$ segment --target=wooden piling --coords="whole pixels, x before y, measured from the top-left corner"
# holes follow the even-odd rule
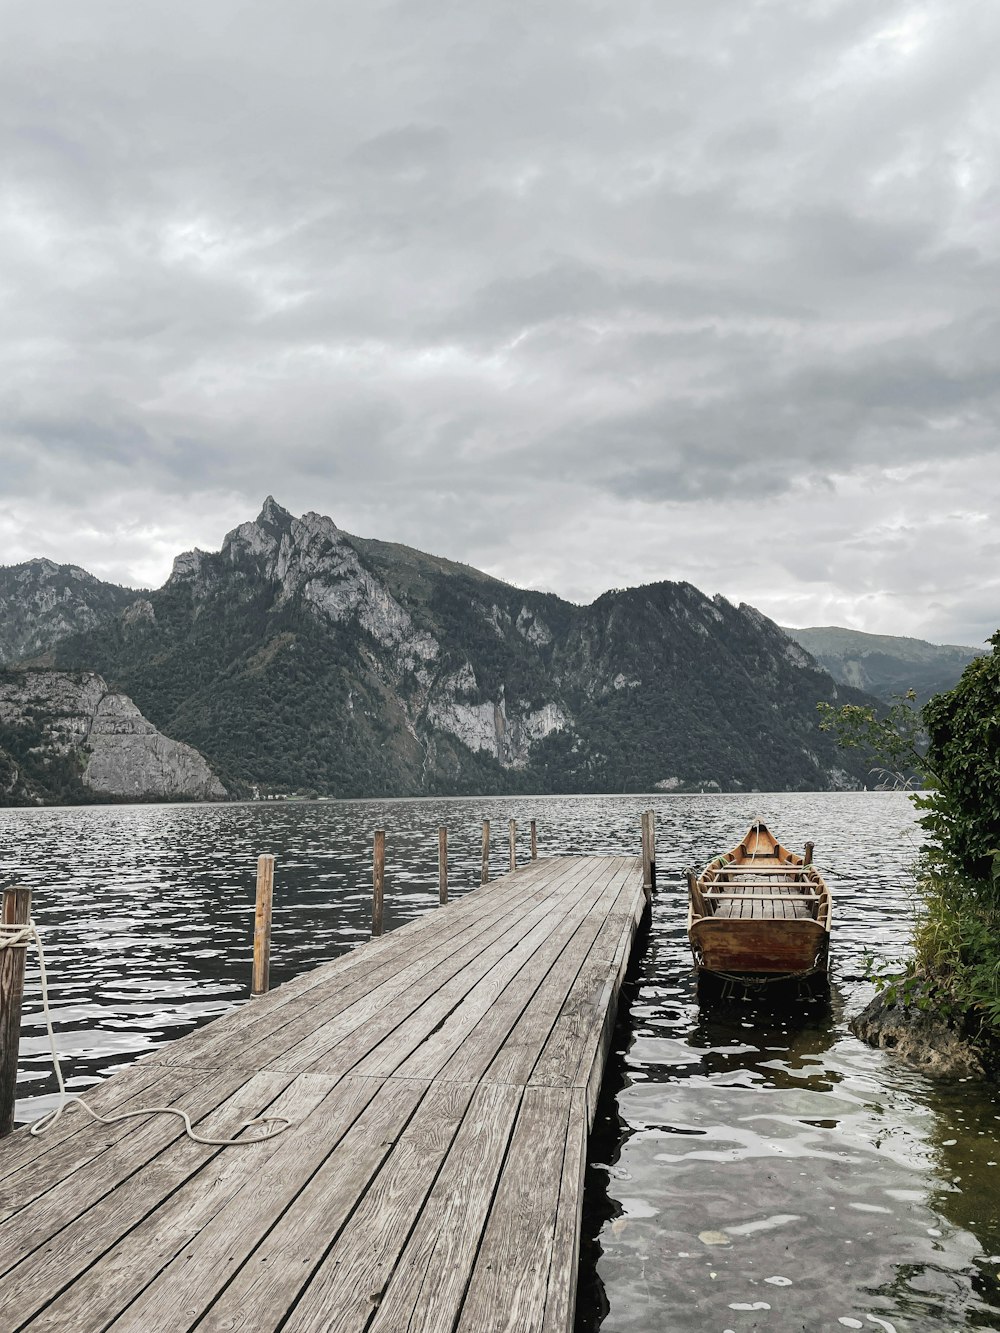
[[[648,902],[651,898],[652,894],[652,834],[650,824],[650,812],[644,811],[641,815],[641,842],[643,889]]]
[[[488,884],[489,878],[490,836],[490,820],[484,820],[482,827],[482,850],[481,885]]]
[[[814,843],[810,841],[805,843],[804,851],[803,864],[808,866],[812,864],[814,849]]]
[[[371,931],[372,937],[380,937],[383,933],[384,872],[385,862],[385,830],[376,830],[374,834],[373,851],[373,890],[372,923]]]
[[[537,840],[536,819],[530,820],[530,855],[532,860],[537,859]]]
[[[0,948],[0,1139],[13,1130],[26,950],[22,944]],[[4,889],[0,919],[5,926],[15,927],[28,925],[30,917],[31,890],[22,885]]]
[[[448,900],[448,876],[447,855],[448,831],[446,826],[440,826],[438,832],[439,885],[439,905],[445,905]]]
[[[651,891],[655,894],[657,887],[656,846],[656,828],[655,813],[651,808],[647,813],[649,847]]]
[[[275,859],[273,855],[262,855],[258,857],[257,873],[251,997],[261,996],[267,992],[269,987],[269,968],[274,870]]]
[[[517,867],[516,854],[516,821],[512,819],[509,822],[509,868],[511,872],[515,871]]]

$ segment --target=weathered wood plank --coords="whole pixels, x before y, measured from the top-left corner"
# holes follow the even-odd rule
[[[109,1251],[63,1299],[45,1309],[44,1327],[73,1330],[81,1308],[86,1308],[100,1325],[151,1333],[177,1333],[193,1325],[223,1287],[244,1256],[251,1253],[377,1093],[381,1085],[373,1080],[345,1080],[331,1088],[329,1080],[301,1074],[274,1103],[272,1110],[293,1120],[293,1127],[259,1150],[226,1151],[220,1162],[205,1166]]]
[[[314,1274],[291,1316],[295,1328],[303,1333],[362,1333],[381,1301],[398,1259],[459,1129],[474,1092],[473,1085],[433,1084],[355,1211]]]
[[[558,1211],[572,1106],[580,1100],[569,1089],[529,1088],[525,1091],[513,1136],[455,1333],[500,1333],[515,1329],[522,1333],[569,1333],[543,1324],[547,1295],[554,1262]]]
[[[76,1133],[63,1138],[60,1150],[52,1150],[33,1161],[29,1157],[22,1166],[0,1182],[0,1221],[13,1216],[57,1185],[61,1185],[104,1154],[125,1144],[151,1121],[135,1117],[109,1126],[96,1122],[80,1108],[70,1105],[51,1133],[56,1133],[64,1124],[76,1126]],[[172,1106],[180,1102],[189,1110],[187,1096],[191,1088],[190,1077],[181,1073],[154,1068],[155,1079],[144,1083],[141,1090],[128,1095],[134,1084],[128,1086],[120,1103],[114,1103],[111,1095],[118,1081],[110,1081],[101,1100],[87,1098],[88,1103],[108,1117],[153,1106]],[[37,1137],[23,1133],[26,1152],[34,1144],[45,1145],[47,1134]],[[159,1121],[179,1127],[179,1120]],[[80,1186],[84,1196],[87,1186]]]
[[[8,1311],[21,1319],[45,1309],[41,1323],[47,1328],[78,1329],[82,1308],[93,1322],[113,1314],[142,1288],[143,1276],[155,1274],[152,1228],[140,1225],[149,1216],[156,1216],[162,1239],[155,1256],[163,1260],[162,1232],[165,1222],[174,1248],[184,1242],[176,1225],[178,1189],[193,1177],[197,1182],[194,1189],[202,1214],[210,1215],[228,1179],[241,1168],[255,1170],[283,1145],[281,1135],[270,1143],[223,1150],[182,1138],[142,1170],[80,1212],[73,1221],[9,1272],[0,1285],[0,1328]],[[242,1121],[268,1112],[297,1118],[309,1107],[308,1098],[284,1096],[288,1077],[258,1073],[199,1123],[199,1131],[207,1136],[231,1134]],[[120,1247],[108,1261],[105,1253],[126,1235],[133,1244]],[[54,1298],[73,1283],[70,1297],[60,1302]],[[309,1088],[313,1101],[324,1094]]]
[[[56,1135],[33,1164],[34,1142],[15,1134],[11,1159],[0,1150],[0,1184],[19,1193],[35,1167],[35,1197],[0,1225],[0,1262],[12,1328],[161,1333],[198,1329],[422,1333],[530,1329],[567,1333],[572,1329],[586,1136],[611,1038],[617,998],[645,900],[638,857],[539,860],[428,914],[420,929],[401,928],[257,1001],[95,1092],[100,1104],[183,1101],[202,1127],[225,1133],[239,1120],[268,1108],[293,1118],[294,1126],[268,1144],[221,1149],[190,1144],[175,1121],[132,1122],[110,1129],[83,1120]]]
[[[530,893],[552,863],[530,866],[450,902],[443,912],[426,914],[375,940],[370,940],[337,959],[322,964],[260,997],[252,1006],[246,1003],[202,1028],[184,1036],[145,1058],[148,1063],[197,1064],[212,1068],[241,1046],[248,1033],[259,1032],[265,1026],[275,1032],[285,1019],[285,1010],[294,1005],[293,1014],[315,1006],[315,990],[323,995],[344,990],[344,984],[360,983],[361,991],[374,977],[386,978],[398,969],[399,948],[411,945],[415,954],[423,954],[441,939],[454,939],[469,931],[475,932]],[[504,903],[504,893],[513,895],[511,903]]]
[[[369,1333],[437,1333],[453,1327],[467,1286],[523,1094],[520,1087],[482,1085],[477,1089],[439,1176],[382,1297]]]
[[[540,971],[553,957],[552,949],[546,947],[555,935],[559,939],[560,927],[573,927],[582,902],[585,914],[592,898],[593,877],[582,873],[566,881],[566,892],[559,902],[560,912],[555,912],[549,899],[540,907],[536,923],[516,944],[505,948],[485,973],[450,1011],[435,1001],[421,1016],[421,1031],[432,1023],[431,1034],[398,1064],[399,1055],[405,1052],[405,1044],[394,1041],[390,1050],[366,1058],[357,1068],[359,1072],[391,1072],[395,1069],[403,1077],[434,1077],[447,1060],[475,1033],[475,1040],[468,1045],[481,1046],[483,1030],[479,1028],[480,1021],[492,1013],[502,1012],[501,997],[507,996],[512,982],[523,971],[528,970],[537,985],[541,979]]]
[[[359,1118],[232,1279],[196,1327],[221,1333],[237,1330],[260,1333],[280,1325],[380,1169],[428,1089],[429,1084],[398,1079],[387,1080]]]
[[[478,1022],[469,1039],[457,1046],[437,1076],[456,1081],[484,1080],[493,1083],[526,1082],[537,1055],[599,929],[606,907],[605,899],[616,895],[620,887],[616,878],[609,886],[602,881],[590,888],[602,890],[598,899],[590,892],[576,904]]]
[[[498,893],[485,902],[481,914],[462,914],[456,922],[453,916],[463,899],[432,914],[438,924],[416,944],[400,930],[364,946],[375,955],[371,968],[347,972],[336,962],[319,967],[317,982],[306,991],[298,991],[285,1003],[274,1003],[287,987],[282,987],[255,1002],[250,1015],[244,1010],[215,1021],[204,1032],[214,1033],[212,1040],[190,1045],[187,1037],[177,1044],[185,1048],[163,1058],[163,1063],[189,1063],[212,1068],[222,1059],[231,1063],[236,1058],[260,1068],[279,1053],[291,1050],[301,1039],[311,1037],[356,1004],[378,1008],[390,1007],[415,979],[426,976],[434,967],[452,961],[460,964],[464,946],[474,950],[507,926],[510,911],[530,899],[536,888],[531,875],[512,889],[509,905]],[[395,948],[388,951],[379,947],[395,939]]]
[[[545,892],[526,904],[527,910],[499,920],[495,926],[460,951],[451,954],[418,981],[399,992],[398,1003],[388,1007],[376,993],[351,1012],[349,1024],[343,1015],[335,1030],[314,1032],[298,1047],[271,1062],[271,1066],[292,1070],[309,1068],[319,1072],[342,1074],[349,1072],[384,1040],[392,1037],[392,1051],[407,1053],[423,1040],[451,1007],[459,1002],[502,954],[516,944],[559,900],[567,878],[572,878],[572,867],[567,867]],[[378,1072],[374,1064],[367,1066],[370,1073]]]
[[[614,911],[623,894],[642,901],[641,873],[633,860],[623,863],[610,880],[601,898],[581,928],[578,953],[567,954],[544,978],[536,994],[482,1076],[486,1082],[510,1082],[527,1084],[568,998],[577,986],[582,971],[591,959],[592,951],[610,913]],[[447,1077],[457,1077],[476,1053],[464,1051],[446,1071]]]
[[[15,1264],[72,1221],[96,1201],[140,1170],[183,1133],[183,1126],[177,1117],[156,1116],[136,1123],[137,1127],[36,1198],[30,1208],[22,1209],[0,1224],[0,1274],[8,1272]],[[245,1082],[242,1076],[227,1072],[188,1086],[183,1097],[184,1106],[194,1120],[200,1120]]]

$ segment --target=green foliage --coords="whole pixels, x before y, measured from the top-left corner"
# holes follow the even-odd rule
[[[924,718],[929,738],[928,761],[938,778],[937,790],[921,805],[925,812],[921,822],[939,851],[942,863],[979,882],[981,896],[992,903],[1000,903],[996,870],[1000,835],[1000,652],[972,661],[953,690],[935,697],[924,708]],[[995,649],[1000,649],[1000,631],[990,639]]]
[[[878,775],[884,784],[896,787],[910,787],[915,779],[933,782],[934,776],[926,755],[926,741],[921,710],[915,707],[916,693],[911,689],[893,699],[888,709],[877,710],[874,706],[848,703],[836,707],[825,700],[816,704],[820,716],[819,731],[833,734],[842,749],[862,752],[874,766],[870,771]]]
[[[922,904],[913,938],[914,952],[912,974],[930,983],[936,1007],[947,1014],[973,1012],[988,1026],[1000,1032],[1000,910],[992,894],[983,894],[983,883],[954,871],[938,860],[925,862],[917,881]]]
[[[861,750],[899,775],[910,770],[932,787],[912,797],[927,839],[916,870],[917,909],[912,958],[904,967],[896,963],[870,973],[889,1001],[935,1011],[948,1018],[975,1019],[979,1025],[1000,1032],[1000,654],[972,660],[954,689],[934,697],[919,711],[913,707],[915,695],[911,690],[880,717],[872,708],[818,704],[822,728],[835,733],[841,746]],[[1000,649],[1000,631],[990,641]]]

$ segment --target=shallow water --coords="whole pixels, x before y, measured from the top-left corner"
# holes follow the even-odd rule
[[[846,1022],[872,994],[863,978],[865,949],[896,956],[904,949],[910,910],[907,869],[919,846],[910,805],[899,793],[692,797],[548,798],[0,811],[1,873],[31,884],[49,961],[52,1002],[68,1085],[76,1091],[229,1008],[248,993],[256,855],[277,855],[271,979],[273,985],[366,939],[369,925],[372,828],[387,829],[386,930],[434,906],[438,823],[449,824],[452,894],[468,891],[478,879],[481,818],[494,821],[493,874],[506,868],[508,818],[518,819],[524,859],[528,818],[538,818],[540,852],[638,852],[638,812],[651,805],[657,810],[659,885],[647,945],[635,967],[602,1102],[589,1170],[577,1332],[777,1329],[947,1330],[1000,1328],[1000,1098],[976,1081],[932,1081],[854,1040]],[[685,938],[682,872],[735,842],[757,813],[793,848],[813,837],[819,864],[835,890],[833,977],[829,995],[783,1007],[761,999],[699,1000]],[[52,1104],[54,1086],[38,1011],[37,971],[30,966],[17,1115],[32,1120]]]

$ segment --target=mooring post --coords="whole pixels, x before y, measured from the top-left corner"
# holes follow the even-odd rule
[[[482,826],[482,850],[481,885],[488,884],[489,878],[490,836],[490,820],[484,820]]]
[[[26,942],[6,946],[0,937],[0,1139],[13,1130],[26,950]],[[22,885],[4,889],[0,922],[7,927],[27,926],[30,918],[31,891]]]
[[[804,851],[803,864],[807,866],[812,864],[814,849],[814,843],[810,841],[805,843]]]
[[[509,868],[511,872],[515,871],[517,866],[516,857],[516,821],[512,819],[509,822]]]
[[[256,894],[251,997],[257,997],[267,993],[269,986],[269,967],[275,857],[273,855],[259,855],[257,867]]]
[[[373,855],[373,890],[372,923],[371,931],[372,937],[380,937],[383,933],[384,871],[385,865],[385,830],[376,830],[374,834]]]
[[[649,852],[650,864],[650,881],[652,893],[656,893],[657,883],[656,854],[656,829],[655,812],[651,809],[647,811],[648,823]]]
[[[439,826],[438,835],[439,881],[439,905],[445,905],[448,900],[448,877],[447,854],[448,831],[446,826]]]
[[[641,841],[643,890],[648,903],[651,899],[652,893],[652,835],[650,825],[650,812],[644,811],[641,815]]]
[[[530,855],[532,860],[537,859],[537,839],[536,820],[531,818],[530,825]]]

